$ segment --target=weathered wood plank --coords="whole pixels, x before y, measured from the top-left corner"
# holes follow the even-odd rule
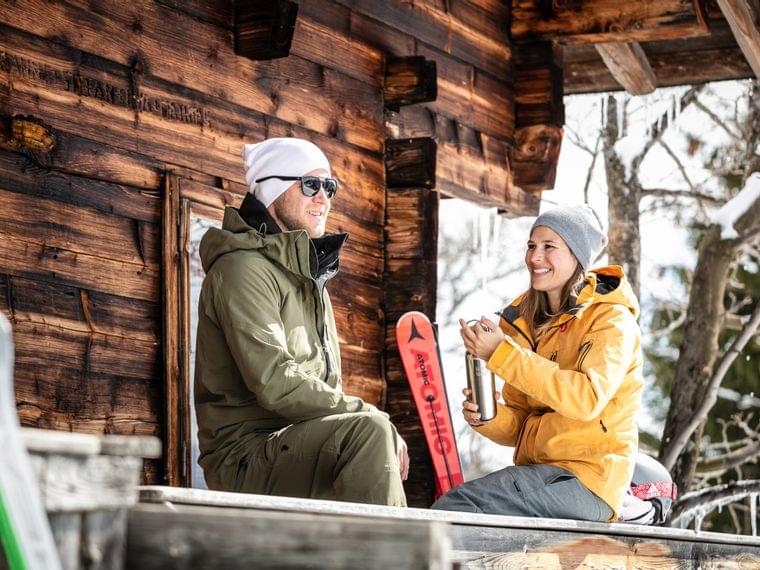
[[[435,321],[437,278],[438,192],[422,189],[388,190],[386,201],[386,258],[383,285],[383,307],[386,327],[384,361],[385,378],[387,386],[385,409],[409,446],[409,455],[415,460],[405,487],[408,503],[412,506],[428,507],[434,499],[434,481],[430,457],[412,395],[405,377],[395,341],[395,328],[398,317],[408,310],[419,310]]]
[[[483,29],[475,29],[468,26],[456,17],[430,2],[400,3],[378,3],[371,0],[336,0],[337,2],[350,8],[354,11],[418,39],[419,41],[442,50],[454,57],[471,64],[497,77],[503,77],[508,75],[511,55],[506,35],[495,38],[486,36]]]
[[[151,2],[144,2],[126,7],[117,3],[102,3],[96,16],[85,7],[69,3],[50,5],[31,0],[7,6],[7,19],[16,27],[32,33],[43,33],[48,37],[66,37],[71,46],[86,52],[95,53],[130,68],[136,60],[134,45],[139,44],[141,75],[154,77],[219,97],[249,109],[273,116],[376,152],[381,149],[382,139],[378,129],[382,103],[378,89],[293,55],[285,60],[255,62],[234,56],[230,32]],[[74,26],[79,32],[73,35],[69,33]]]
[[[266,60],[289,56],[298,10],[298,4],[285,0],[268,0],[264,1],[238,0],[234,3],[235,15],[234,39],[235,53],[254,60]]]
[[[142,460],[138,457],[127,456],[123,457],[94,455],[85,457],[74,455],[52,454],[42,456],[42,461],[35,461],[34,464],[43,505],[48,512],[80,512],[98,509],[116,509],[137,503],[138,495],[137,488]]]
[[[84,95],[76,91],[72,92],[67,81],[71,61],[84,56],[53,46],[48,47],[33,36],[16,33],[0,36],[0,46],[5,42],[13,43],[4,54],[8,60],[14,85],[13,98],[0,92],[0,103],[11,112],[41,116],[58,131],[71,132],[118,149],[148,153],[160,160],[198,170],[239,183],[244,183],[239,152],[243,143],[269,136],[301,136],[314,140],[331,159],[335,173],[351,191],[349,203],[362,204],[351,211],[359,219],[382,223],[382,165],[378,155],[361,152],[329,137],[320,137],[294,126],[275,121],[199,93],[192,94],[193,99],[183,99],[185,107],[207,108],[207,125],[188,124],[147,113],[135,125],[134,114],[112,97],[98,98],[102,93],[110,93],[122,83],[128,87],[125,77],[128,70],[91,56],[98,64],[97,68],[79,65],[78,74],[87,80],[86,85],[96,85]],[[151,101],[177,100],[177,94],[159,81],[154,88],[150,78],[144,78],[142,85],[147,97],[151,89],[159,89]],[[240,133],[262,133],[243,138]],[[109,124],[110,129],[102,129],[102,124]],[[26,55],[33,49],[33,58]]]
[[[619,535],[614,536],[594,535],[557,531],[544,533],[514,528],[507,529],[457,525],[452,529],[453,545],[460,553],[468,553],[463,558],[469,560],[467,567],[539,567],[546,568],[575,567],[648,569],[655,568],[695,568],[754,567],[760,564],[758,549],[744,546],[706,542],[696,539],[684,541]]]
[[[87,177],[68,174],[44,167],[37,166],[22,154],[0,151],[0,176],[2,180],[0,187],[4,190],[37,197],[53,199],[65,203],[123,217],[156,224],[159,220],[159,213],[157,193],[138,188],[105,182]]]
[[[423,56],[387,57],[383,89],[384,103],[387,108],[396,111],[402,106],[418,103],[433,101],[437,98],[437,82],[436,65],[434,61],[426,61]]]
[[[760,7],[755,0],[716,0],[731,28],[738,44],[754,72],[756,78],[760,78]]]
[[[563,82],[563,71],[560,51],[551,42],[538,42],[515,47],[515,123],[517,128],[536,125],[551,125],[560,126],[564,125]]]
[[[639,42],[618,42],[610,43],[596,44],[596,49],[610,72],[626,91],[635,96],[648,94],[654,91],[657,85],[653,70]]]
[[[386,140],[385,166],[386,170],[386,182],[389,188],[419,187],[424,188],[434,188],[436,184],[436,143],[431,137],[412,139],[390,139]]]
[[[644,0],[622,3],[617,0],[588,0],[562,3],[558,2],[545,3],[532,0],[512,0],[511,27],[511,36],[514,42],[531,42],[537,40],[557,40],[564,43],[579,42],[608,42],[649,41],[705,35],[709,33],[705,20],[706,15],[697,0]]]
[[[752,77],[753,72],[736,43],[732,31],[724,19],[710,21],[710,35],[706,37],[689,38],[674,40],[648,42],[641,45],[654,72],[658,86],[667,86],[694,84],[709,81]],[[593,45],[583,44],[571,44],[562,46],[563,57],[565,94],[592,92],[601,92],[619,90],[620,86],[612,76]]]
[[[25,354],[19,354],[15,371],[17,408],[20,420],[23,426],[94,434],[111,433],[158,436],[162,433],[159,410],[162,393],[160,382],[110,374],[87,372],[85,377],[80,369],[49,357],[41,364]],[[31,344],[40,340],[30,339]],[[19,336],[19,342],[27,340]],[[162,479],[157,477],[150,480],[157,481]]]
[[[56,362],[64,363],[70,367],[79,367],[84,375],[88,372],[108,374],[116,374],[148,380],[158,380],[160,368],[159,360],[160,350],[158,343],[91,332],[84,333],[55,326],[23,322],[17,322],[14,326],[14,341],[19,362],[32,363],[41,366],[52,365]]]
[[[162,205],[162,263],[163,353],[164,363],[163,372],[166,435],[164,439],[165,451],[166,479],[170,485],[180,486],[185,482],[186,474],[183,445],[188,434],[183,433],[180,410],[184,409],[188,394],[183,391],[181,363],[182,351],[190,349],[183,344],[181,336],[180,263],[184,244],[180,241],[179,230],[181,221],[180,206],[180,180],[175,174],[167,173],[164,183]]]
[[[36,243],[31,243],[3,233],[4,247],[0,248],[0,267],[3,273],[21,277],[52,282],[104,293],[149,301],[158,301],[159,295],[158,283],[159,271],[151,267],[122,262]]]
[[[82,518],[80,513],[72,512],[56,512],[48,514],[48,517],[56,546],[61,562],[62,570],[78,570],[80,561],[80,543]]]
[[[159,336],[158,323],[160,308],[158,303],[110,295],[51,282],[3,275],[0,287],[0,307],[6,310],[13,322],[45,324],[82,332],[93,332],[157,343]]]
[[[516,145],[512,154],[515,173],[514,182],[527,192],[539,193],[543,190],[553,188],[555,180],[558,161],[562,140],[563,128],[552,125],[532,125],[517,130]],[[538,212],[538,201],[541,194],[535,194],[536,198],[532,204],[535,216]]]
[[[92,570],[115,570],[123,568],[126,551],[126,541],[128,513],[127,509],[118,509],[114,510],[101,510],[83,513],[81,544],[81,561],[83,566]]]
[[[32,244],[92,255],[110,260],[133,264],[135,269],[150,268],[157,271],[159,266],[158,241],[158,226],[154,224],[107,214],[92,208],[68,204],[54,199],[31,197],[0,189],[0,199],[4,207],[0,210],[0,232]]]
[[[210,507],[181,506],[175,511],[156,505],[138,505],[129,511],[126,567],[144,570],[166,567],[168,562],[172,568],[240,569],[257,567],[276,568],[399,568],[419,568],[442,569],[450,567],[448,559],[448,533],[445,527],[436,523],[422,522],[370,521],[358,518],[273,512],[217,509]]]

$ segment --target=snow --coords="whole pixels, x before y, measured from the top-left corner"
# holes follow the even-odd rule
[[[746,213],[749,209],[760,197],[760,172],[755,172],[748,179],[743,189],[735,196],[715,213],[711,217],[712,222],[721,226],[721,239],[734,239],[738,237],[734,225],[739,218]]]

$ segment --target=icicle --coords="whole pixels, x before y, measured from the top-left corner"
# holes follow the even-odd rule
[[[705,517],[707,513],[706,509],[700,507],[696,509],[695,516],[694,530],[697,532],[701,531],[702,524]]]
[[[494,216],[494,221],[493,242],[492,240],[493,249],[492,254],[498,264],[500,256],[501,250],[501,243],[500,245],[502,223],[503,221],[502,217],[498,214],[498,210],[493,210]]]
[[[757,536],[757,509],[758,493],[752,493],[750,496],[750,514],[752,534],[753,538]]]
[[[621,139],[625,137],[624,126],[625,102],[625,92],[616,92],[615,96],[617,111],[617,122],[618,138]]]
[[[480,267],[481,291],[485,292],[487,283],[488,265],[488,234],[490,229],[489,226],[488,211],[484,209],[480,209],[478,217],[479,217],[480,229]]]

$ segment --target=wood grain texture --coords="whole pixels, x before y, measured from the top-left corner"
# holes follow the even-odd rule
[[[616,0],[585,0],[581,2],[561,2],[554,0],[543,2],[532,0],[512,0],[511,27],[511,38],[516,42],[530,42],[538,40],[556,40],[564,43],[579,42],[615,42],[660,40],[705,35],[709,33],[704,19],[705,15],[698,2],[691,0],[642,0],[634,2],[620,2]],[[542,12],[542,5],[549,5],[547,12]]]
[[[427,522],[367,521],[359,518],[261,511],[255,512],[204,507],[181,506],[175,511],[157,505],[138,505],[130,510],[126,568],[146,570],[165,568],[168,560],[172,568],[245,569],[256,567],[269,568],[326,568],[407,569],[428,568],[436,570],[448,568],[448,530],[440,524]]]
[[[747,61],[753,70],[756,78],[760,78],[760,7],[755,0],[717,0],[719,6],[730,26],[735,38]]]
[[[432,465],[419,418],[395,343],[395,328],[398,318],[404,313],[411,310],[422,311],[434,322],[436,311],[438,210],[439,194],[427,189],[409,188],[388,191],[386,202],[386,254],[383,291],[383,309],[385,316],[385,344],[384,367],[387,386],[385,409],[408,444],[412,467],[405,488],[409,506],[428,507],[434,500],[434,483]]]
[[[639,42],[618,42],[612,43],[595,44],[596,49],[610,72],[627,92],[635,96],[648,94],[654,91],[657,85],[656,78],[649,62]]]
[[[751,77],[754,73],[739,48],[727,23],[723,20],[711,20],[709,36],[683,39],[647,42],[640,44],[653,70],[658,86],[668,86],[695,84],[707,82]],[[563,45],[564,85],[566,94],[613,91],[621,89],[620,85],[612,76],[593,45],[583,44]]]

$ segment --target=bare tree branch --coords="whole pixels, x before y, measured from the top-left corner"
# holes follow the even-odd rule
[[[603,135],[601,130],[596,141],[594,150],[592,154],[592,161],[587,173],[586,179],[583,190],[584,203],[589,204],[588,195],[588,191],[597,159],[600,145],[602,140]]]
[[[755,308],[750,318],[744,326],[741,332],[734,340],[729,348],[723,355],[715,367],[707,385],[706,395],[699,406],[683,429],[675,436],[672,443],[661,458],[663,465],[670,471],[673,467],[676,460],[696,429],[705,419],[717,400],[718,389],[728,369],[758,328],[760,324],[760,301],[756,303]]]
[[[684,494],[676,503],[671,514],[670,526],[685,528],[700,511],[703,516],[716,508],[741,500],[755,493],[760,492],[760,480],[745,480],[727,484],[717,485],[693,492]]]
[[[633,159],[631,172],[635,174],[638,172],[639,166],[653,146],[660,140],[670,125],[670,118],[667,110],[651,124],[649,132],[651,133],[650,139],[646,142],[643,148],[637,156]],[[681,96],[680,105],[682,110],[697,100],[697,95],[704,89],[704,85],[698,85],[692,87]]]
[[[735,139],[739,140],[743,140],[745,138],[740,134],[738,134],[730,130],[726,124],[711,110],[707,107],[700,101],[696,98],[694,101],[694,106],[701,110],[710,117],[715,124],[721,128],[730,136]]]
[[[719,456],[700,460],[697,466],[697,471],[702,474],[709,473],[715,476],[728,470],[743,464],[751,460],[756,462],[760,457],[760,440],[749,443],[741,448]]]
[[[649,188],[641,190],[642,196],[665,197],[677,197],[692,198],[718,205],[724,205],[726,201],[708,194],[696,191],[697,190],[691,191],[675,190],[663,188]]]

